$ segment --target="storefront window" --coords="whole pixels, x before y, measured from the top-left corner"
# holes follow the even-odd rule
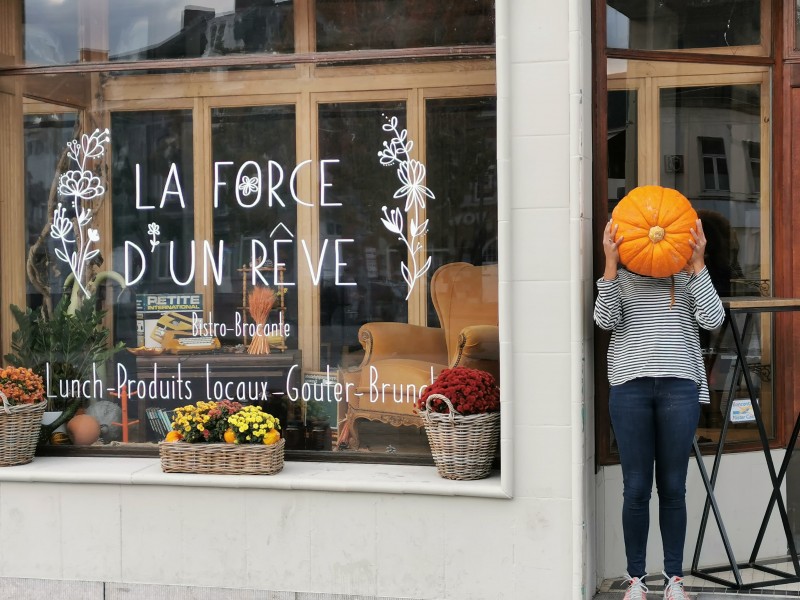
[[[414,2],[387,2],[389,32],[378,36],[384,48],[452,44],[485,45],[484,61],[418,63],[413,51],[390,66],[333,58],[276,69],[247,62],[246,54],[292,52],[296,33],[307,51],[316,34],[292,22],[299,2],[220,2],[205,9],[159,4],[111,2],[92,13],[68,0],[51,14],[35,0],[1,7],[18,17],[25,63],[45,66],[16,69],[0,98],[11,131],[22,121],[23,141],[0,148],[3,171],[20,175],[2,180],[4,205],[26,215],[26,229],[17,232],[5,218],[2,272],[5,346],[42,373],[60,410],[84,409],[102,425],[93,453],[113,447],[155,453],[177,408],[195,402],[230,400],[261,407],[280,419],[288,453],[313,451],[333,459],[430,462],[430,449],[414,401],[444,368],[458,364],[499,374],[499,356],[486,351],[474,359],[458,345],[461,329],[478,324],[489,348],[497,347],[497,215],[495,82],[492,2],[453,3],[408,13]],[[83,332],[93,339],[91,348],[76,347],[71,336],[58,337],[58,370],[43,346],[35,359],[24,353],[25,308],[41,308],[45,323],[84,310]],[[318,2],[302,4],[308,23],[326,24],[328,51],[338,48],[337,28],[353,24],[349,9],[366,18],[374,2]],[[131,69],[78,72],[71,62],[133,60]],[[378,47],[368,33],[375,21],[365,20],[356,48]],[[207,57],[197,68],[184,68],[177,59]]]
[[[732,2],[728,0],[607,0],[606,7],[607,46],[613,48],[648,50],[704,50],[718,48],[730,53],[738,52],[742,46],[760,46],[762,42],[762,7],[766,0],[744,0]]]

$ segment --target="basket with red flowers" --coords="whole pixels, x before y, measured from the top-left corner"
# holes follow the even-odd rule
[[[41,428],[42,418],[46,405],[44,388],[42,378],[30,369],[21,367],[7,367],[0,370],[0,466],[8,466],[29,463],[33,457]]]
[[[431,386],[427,387],[418,400],[417,407],[423,419],[435,464],[440,475],[446,479],[469,480],[484,478],[489,475],[500,433],[500,400],[499,389],[493,376],[485,371],[463,367],[444,369]]]

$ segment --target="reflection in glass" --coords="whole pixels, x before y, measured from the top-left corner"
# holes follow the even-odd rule
[[[135,316],[135,295],[151,293],[186,293],[194,291],[194,282],[198,273],[202,273],[202,265],[195,265],[191,247],[194,237],[194,207],[192,129],[191,111],[116,112],[111,115],[113,226],[113,264],[116,271],[124,273],[127,266],[129,280],[134,281],[141,274],[141,279],[127,290],[120,299],[115,311],[117,337],[131,347],[141,345],[137,342]]]
[[[215,246],[223,240],[225,249],[222,284],[214,290],[214,321],[233,323],[235,314],[243,305],[243,266],[260,262],[265,249],[271,266],[275,258],[273,242],[277,239],[290,240],[290,244],[280,244],[279,263],[285,264],[284,281],[291,284],[285,297],[286,311],[282,318],[290,327],[290,335],[286,342],[289,347],[297,348],[297,270],[296,265],[297,207],[289,188],[291,174],[295,164],[295,111],[293,106],[212,109],[212,149],[216,176],[215,187],[217,196],[213,213]],[[271,268],[261,273],[275,292],[280,291],[275,282],[275,272]],[[222,342],[241,343],[242,339],[232,329]],[[277,301],[269,318],[269,323],[276,323],[279,317],[280,301]],[[270,180],[275,182],[275,195],[270,193]],[[251,280],[248,276],[247,290],[252,290]],[[257,251],[253,258],[253,243]]]
[[[621,198],[638,185],[638,93],[634,90],[614,90],[608,92],[607,143],[608,161],[608,205],[609,215]]]
[[[494,44],[494,0],[473,0],[457,2],[432,2],[425,0],[371,0],[367,2],[357,2],[350,0],[316,0],[317,33],[317,51],[332,51],[370,49],[407,48],[474,44]]]
[[[199,5],[188,4],[183,0],[110,0],[102,10],[97,6],[95,10],[79,9],[79,0],[65,0],[58,2],[47,0],[24,0],[25,62],[29,64],[61,64],[82,61],[124,61],[205,57],[267,52],[288,53],[294,50],[293,2],[285,0],[209,0]]]
[[[759,295],[765,277],[761,246],[762,209],[760,189],[754,187],[753,168],[760,165],[761,111],[761,87],[757,84],[661,88],[659,111],[661,156],[670,159],[662,161],[660,177],[662,185],[680,190],[691,202],[702,222],[707,241],[706,267],[720,296]],[[706,358],[712,403],[702,409],[701,428],[719,429],[728,401],[747,394],[741,374],[737,378],[732,368],[735,351],[727,324],[712,333],[701,330],[701,340]],[[762,368],[770,362],[767,331],[769,320],[755,319],[747,348],[747,360],[754,373],[770,373]],[[771,396],[771,380],[755,377],[768,427],[772,417],[772,404],[765,401]],[[740,441],[755,431],[755,424],[736,424],[728,440]]]
[[[735,47],[760,44],[760,28],[761,0],[607,0],[607,46],[613,48],[652,50],[698,49]]]
[[[428,252],[432,257],[432,264],[428,274],[428,280],[441,265],[453,262],[467,262],[477,266],[496,263],[498,250],[497,229],[498,216],[497,212],[496,143],[496,99],[488,98],[446,99],[428,100],[426,104],[426,157],[428,172],[427,184],[436,196],[426,204],[429,227],[427,238]],[[428,303],[428,326],[439,326],[439,320],[433,305]]]
[[[24,0],[23,27],[25,64],[60,64],[77,62],[79,58],[79,50],[78,33],[79,29],[78,2],[74,0],[66,0],[62,2],[53,2],[49,0]]]
[[[324,261],[320,287],[321,364],[334,366],[343,363],[358,364],[360,347],[357,336],[359,327],[366,322],[377,321],[406,322],[408,313],[406,299],[407,287],[401,275],[401,262],[406,260],[405,245],[384,228],[382,206],[394,206],[393,194],[401,187],[394,170],[380,166],[377,154],[387,137],[382,128],[387,116],[395,116],[400,120],[399,128],[405,128],[405,105],[399,101],[378,103],[323,104],[319,110],[319,151],[321,159],[340,160],[338,164],[330,164],[326,176],[332,186],[327,189],[326,204],[341,203],[341,206],[320,206],[320,247],[327,242],[327,253],[332,254],[339,239],[343,261],[348,264],[338,276],[331,259]]]
[[[714,251],[707,262],[720,295],[753,294],[753,289],[746,289],[740,281],[731,283],[731,279],[759,281],[762,276],[761,251],[761,214],[760,189],[753,189],[753,164],[760,166],[759,145],[761,127],[760,85],[747,85],[664,88],[660,93],[661,153],[665,158],[661,166],[661,184],[679,190],[690,199],[694,207],[706,215],[709,221],[708,236],[719,236],[720,240],[709,238],[709,252]]]
[[[57,243],[48,233],[52,213],[59,200],[55,183],[58,176],[65,170],[67,143],[78,137],[76,113],[54,113],[50,114],[27,114],[24,119],[25,157],[25,200],[26,250],[29,262],[27,287],[28,293],[27,305],[33,309],[45,301],[46,293],[51,307],[56,304],[68,272],[51,259]],[[36,281],[35,285],[31,280],[32,276]]]
[[[203,2],[202,6],[187,4],[182,0],[137,1],[115,0],[109,6],[110,60],[136,60],[219,56],[231,54],[293,51],[293,3],[285,0],[211,0]]]

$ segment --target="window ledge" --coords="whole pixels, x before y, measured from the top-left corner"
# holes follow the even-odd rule
[[[32,463],[10,467],[0,467],[0,482],[135,485],[145,485],[323,491],[410,494],[507,498],[511,496],[502,488],[500,475],[496,472],[486,479],[471,481],[453,481],[439,477],[434,466],[305,462],[285,462],[283,471],[272,476],[180,474],[162,472],[159,459],[143,458],[62,457],[35,457]]]

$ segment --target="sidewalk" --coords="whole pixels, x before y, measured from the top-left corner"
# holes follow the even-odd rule
[[[800,598],[800,583],[769,586],[742,591],[732,590],[698,577],[687,575],[685,579],[685,589],[697,600],[730,600],[735,597],[750,600],[785,598]],[[623,578],[605,580],[598,591],[593,600],[619,600],[623,597],[626,584]],[[645,576],[645,582],[650,591],[647,597],[661,598],[664,587],[664,577],[660,574]],[[745,584],[753,582],[774,579],[774,576],[755,569],[740,569],[742,580]],[[776,563],[769,565],[777,569],[789,572],[794,572],[791,563]],[[718,573],[719,577],[730,580],[735,580],[731,571]]]

